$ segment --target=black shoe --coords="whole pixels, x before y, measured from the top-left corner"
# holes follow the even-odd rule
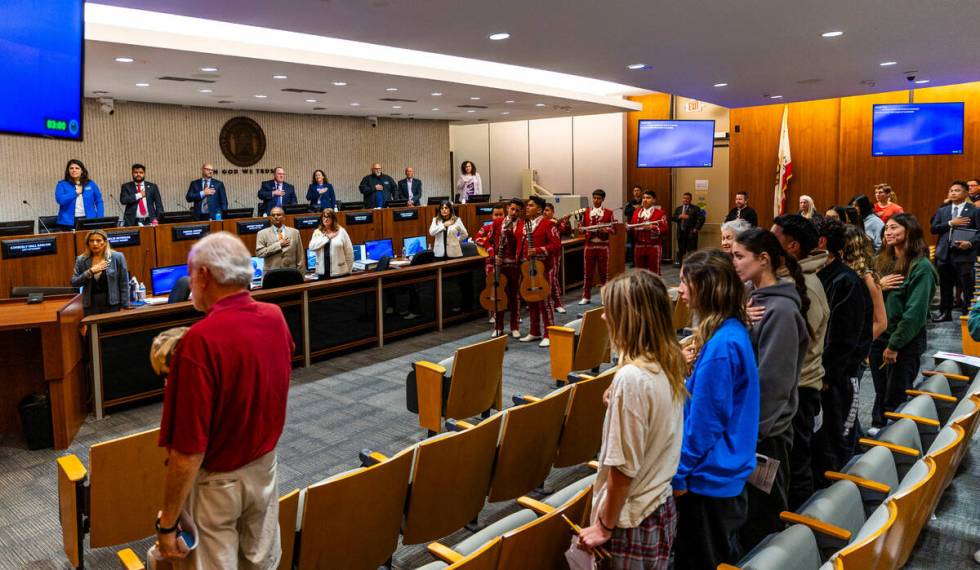
[[[951,311],[944,311],[933,317],[932,322],[934,323],[947,322],[951,322],[952,318]]]

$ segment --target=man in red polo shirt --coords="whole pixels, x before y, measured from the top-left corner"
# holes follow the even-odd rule
[[[158,548],[165,558],[176,560],[188,555],[178,549],[175,535],[182,508],[193,518],[199,533],[197,549],[178,566],[198,569],[225,568],[273,569],[278,565],[281,555],[278,525],[278,498],[275,448],[284,427],[293,341],[279,306],[253,301],[247,289],[253,275],[249,252],[238,238],[223,231],[206,237],[193,246],[188,258],[191,291],[194,307],[208,314],[187,331],[174,350],[165,391],[159,444],[168,450],[163,507],[158,522]]]

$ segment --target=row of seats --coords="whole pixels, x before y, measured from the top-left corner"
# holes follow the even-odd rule
[[[975,432],[980,411],[980,377],[973,379],[978,369],[968,368],[969,376],[963,374],[965,368],[953,361],[942,361],[934,370],[925,372],[908,393],[910,398],[900,409],[887,415],[893,420],[872,439],[862,438],[858,443],[867,450],[853,457],[840,472],[826,472],[833,485],[817,492],[794,512],[783,512],[781,518],[792,525],[780,533],[771,535],[744,557],[737,566],[721,565],[718,570],[890,570],[902,567],[907,561],[921,530],[932,514],[942,494],[952,480]]]

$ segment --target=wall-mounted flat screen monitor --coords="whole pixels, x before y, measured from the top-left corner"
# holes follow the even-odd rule
[[[165,295],[170,293],[176,283],[180,278],[188,275],[188,268],[186,264],[161,267],[151,269],[151,286],[153,295]]]
[[[424,235],[420,236],[415,236],[403,238],[403,254],[406,256],[412,256],[427,249],[426,237]]]
[[[638,120],[637,168],[648,168],[666,167],[673,168],[705,168],[713,166],[713,155],[715,124],[714,120]]]
[[[370,240],[365,242],[367,258],[373,260],[380,260],[383,256],[393,257],[393,248],[392,241],[389,237],[385,239],[375,240]]]
[[[964,147],[964,102],[948,102],[943,103],[891,104],[877,104],[873,106],[872,141],[872,156],[943,155],[962,155]]]
[[[0,91],[0,132],[75,140],[82,140],[83,38],[83,0],[4,0],[0,5],[0,19],[3,23],[0,33],[0,75],[4,78],[5,88]]]

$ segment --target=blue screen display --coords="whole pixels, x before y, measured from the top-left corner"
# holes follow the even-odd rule
[[[180,278],[188,275],[188,269],[186,264],[181,265],[153,268],[151,271],[151,281],[152,293],[155,295],[164,295],[170,293],[176,283]]]
[[[259,282],[262,280],[264,269],[264,259],[259,257],[253,256],[251,258],[251,262],[253,274],[252,281],[255,282]]]
[[[376,261],[385,256],[392,257],[393,255],[393,247],[391,239],[383,239],[379,240],[365,241],[366,252],[367,258]]]
[[[12,133],[81,140],[82,131],[83,0],[4,0],[0,5],[0,74],[4,79],[7,87],[0,91],[0,131]]]
[[[307,262],[307,270],[311,272],[316,270],[317,262],[317,251],[306,250]]]
[[[405,256],[411,256],[426,250],[427,249],[426,236],[414,236],[412,237],[403,238],[403,250]]]
[[[962,155],[964,144],[964,103],[960,102],[947,103],[897,104],[878,104],[873,106],[872,156],[941,155]]]
[[[713,163],[714,120],[683,120],[679,121],[661,120],[639,120],[638,125],[638,145],[637,168],[666,167],[682,168],[687,167],[711,167]]]

